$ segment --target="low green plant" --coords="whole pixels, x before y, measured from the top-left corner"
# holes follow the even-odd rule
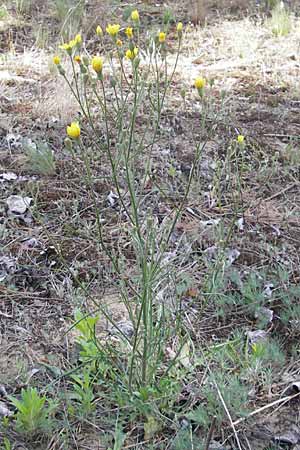
[[[278,6],[281,0],[265,0],[261,3],[263,3],[263,6],[269,10],[273,10],[274,8]]]
[[[13,448],[11,443],[8,438],[4,437],[3,441],[3,445],[1,446],[0,450],[12,450],[12,448]]]
[[[187,429],[181,430],[178,432],[171,445],[171,450],[204,450],[204,445],[203,440],[198,437],[194,434],[191,426],[190,425]]]
[[[26,434],[34,434],[39,432],[43,432],[45,433],[50,432],[53,426],[53,415],[57,407],[56,403],[39,394],[36,388],[27,388],[21,390],[21,399],[10,396],[10,400],[17,409],[15,416],[16,420],[16,426],[19,431]]]
[[[55,164],[54,153],[49,147],[47,143],[35,143],[29,140],[24,142],[23,147],[26,153],[27,159],[27,165],[28,169],[36,173],[44,175],[51,175],[55,173]]]
[[[97,344],[96,333],[96,325],[99,320],[99,316],[84,315],[79,309],[75,309],[74,322],[73,327],[81,334],[75,339],[80,348],[80,360],[83,364],[87,364],[89,367],[93,367],[99,369],[99,362],[100,350]]]
[[[126,436],[122,429],[118,423],[118,421],[117,421],[115,426],[114,437],[114,444],[113,448],[109,447],[108,450],[122,450],[125,442]]]
[[[9,14],[6,6],[5,5],[1,5],[0,8],[0,20],[3,20],[7,18]]]
[[[277,37],[287,36],[290,32],[292,28],[292,21],[290,13],[283,5],[280,1],[274,8],[271,13],[271,17],[268,21],[268,25],[274,35]]]
[[[85,419],[91,415],[95,410],[96,406],[94,402],[95,398],[94,390],[95,378],[95,374],[92,373],[90,369],[87,366],[85,366],[80,374],[75,374],[71,375],[72,385],[72,391],[70,394],[70,398],[76,401],[76,408],[79,417]]]
[[[246,414],[246,407],[248,395],[248,387],[242,383],[238,376],[224,372],[218,372],[210,375],[206,381],[202,389],[203,401],[201,404],[188,414],[188,418],[205,429],[208,429],[211,423],[212,418],[216,417],[216,423],[220,426],[225,419],[225,422],[228,418],[224,405],[225,404],[233,420]]]
[[[226,274],[220,277],[216,281],[213,297],[216,305],[216,311],[219,317],[223,318],[230,314],[238,309],[242,309],[244,313],[252,317],[258,317],[259,323],[262,327],[264,324],[264,319],[263,315],[259,320],[259,312],[261,307],[267,304],[267,300],[264,292],[264,288],[266,277],[262,271],[259,276],[254,272],[250,273],[242,279],[237,271],[229,269]]]

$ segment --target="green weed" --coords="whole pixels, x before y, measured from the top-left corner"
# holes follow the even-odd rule
[[[274,35],[274,36],[278,37],[287,36],[290,32],[292,28],[292,23],[291,16],[288,10],[283,6],[280,3],[272,10],[271,17],[268,21],[268,25]]]
[[[6,6],[5,5],[1,5],[0,8],[0,20],[3,20],[7,18],[9,14]]]
[[[237,375],[227,374],[223,372],[209,376],[202,390],[204,402],[188,414],[188,418],[197,424],[207,429],[209,428],[212,418],[216,416],[216,422],[220,426],[224,420],[228,419],[224,406],[225,404],[232,418],[235,419],[245,415],[247,411],[245,406],[247,403],[248,391],[247,386],[243,384]]]
[[[23,145],[27,158],[27,165],[28,169],[36,173],[43,175],[53,175],[55,172],[55,161],[53,151],[49,147],[47,143],[35,143],[28,140]]]
[[[191,425],[188,429],[179,431],[175,438],[174,439],[171,446],[171,450],[192,450],[190,449],[199,450],[204,450],[204,445],[203,440],[196,436],[194,434]]]
[[[3,441],[3,445],[1,446],[1,450],[12,450],[13,447],[8,438],[4,437]]]
[[[96,407],[94,402],[95,398],[94,390],[95,378],[95,374],[92,374],[90,369],[88,367],[84,367],[81,373],[77,375],[71,375],[72,385],[73,390],[70,394],[69,398],[76,401],[76,409],[80,418],[84,419],[88,417],[95,411]]]
[[[53,414],[57,407],[56,403],[51,401],[44,396],[40,396],[36,388],[27,388],[21,390],[21,398],[20,400],[14,397],[10,397],[10,400],[17,409],[15,416],[16,420],[16,427],[20,432],[28,434],[34,434],[38,432],[50,432],[53,426]]]

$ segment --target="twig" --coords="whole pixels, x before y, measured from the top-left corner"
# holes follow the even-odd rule
[[[268,201],[269,201],[283,194],[291,189],[296,186],[297,186],[298,183],[294,182],[296,183],[293,183],[280,191],[265,199],[263,200]]]
[[[268,134],[263,134],[263,136],[270,137],[287,138],[297,138],[298,140],[299,136],[297,135],[291,135],[271,133],[266,133]]]
[[[213,436],[214,431],[216,423],[216,416],[214,416],[211,423],[210,427],[205,444],[204,449],[205,450],[209,450],[209,446],[212,438]]]
[[[254,411],[252,412],[246,417],[241,418],[232,423],[235,426],[253,416],[263,411],[276,405],[283,404],[299,396],[300,394],[300,392],[297,393],[290,396],[287,396],[283,398],[277,400]]]
[[[217,384],[215,381],[213,381],[215,386],[217,390],[218,395],[220,399],[224,409],[230,422],[235,438],[236,442],[238,446],[239,450],[242,450],[241,446],[235,426],[235,422],[233,422],[229,411],[221,393]]]
[[[0,312],[0,316],[2,316],[6,318],[13,318],[13,315],[10,315],[5,313],[1,311]]]

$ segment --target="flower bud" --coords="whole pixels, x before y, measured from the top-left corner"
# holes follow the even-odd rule
[[[113,77],[111,77],[110,80],[110,86],[113,88],[115,88],[117,83],[115,78]]]
[[[89,64],[89,58],[85,55],[83,56],[82,57],[82,61],[85,66],[88,66]]]
[[[57,68],[59,73],[63,76],[65,75],[65,71],[63,67],[60,65],[58,65]]]
[[[65,146],[68,151],[72,151],[72,147],[73,145],[71,139],[68,137],[66,137],[64,141]]]

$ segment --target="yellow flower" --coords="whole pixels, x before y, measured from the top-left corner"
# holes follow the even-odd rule
[[[131,19],[136,22],[140,21],[139,20],[139,14],[138,10],[133,10],[131,14]]]
[[[132,50],[128,49],[125,54],[126,58],[130,60],[132,60],[137,56],[138,52],[138,48],[136,47]]]
[[[133,36],[133,29],[131,27],[127,27],[125,31],[125,33],[130,40]]]
[[[180,33],[183,31],[183,26],[182,22],[179,22],[177,25],[177,32]]]
[[[194,86],[198,89],[203,89],[205,87],[206,83],[206,82],[205,78],[199,77],[197,78],[196,78],[194,82]]]
[[[118,33],[120,29],[120,25],[118,24],[112,24],[114,25],[109,24],[106,29],[107,32],[110,36],[115,37]]]
[[[98,36],[102,36],[103,35],[103,31],[100,25],[98,25],[96,29],[96,33]]]
[[[103,65],[103,60],[102,58],[98,56],[94,56],[92,59],[92,62],[91,62],[93,70],[97,73],[100,73],[102,71]]]
[[[158,39],[160,43],[164,43],[166,39],[166,33],[164,32],[159,32],[158,35]]]
[[[75,43],[79,45],[82,43],[82,38],[80,34],[77,34],[74,39]]]
[[[120,47],[123,45],[122,41],[119,39],[116,40],[116,45]]]
[[[77,41],[74,39],[70,41],[69,44],[68,44],[71,49],[77,45]]]
[[[237,141],[239,144],[243,144],[245,139],[246,138],[242,135],[238,135],[237,137]]]
[[[59,46],[59,48],[60,48],[67,51],[68,52],[72,50],[72,48],[70,44],[71,43],[65,43]]]
[[[80,135],[81,130],[79,124],[77,122],[73,122],[69,125],[71,126],[67,126],[67,133],[70,138],[77,139],[81,136]]]
[[[74,58],[74,61],[78,63],[79,64],[81,64],[81,57],[78,55],[77,54]]]
[[[61,61],[60,57],[56,55],[56,56],[53,57],[53,62],[55,65],[59,65]]]

